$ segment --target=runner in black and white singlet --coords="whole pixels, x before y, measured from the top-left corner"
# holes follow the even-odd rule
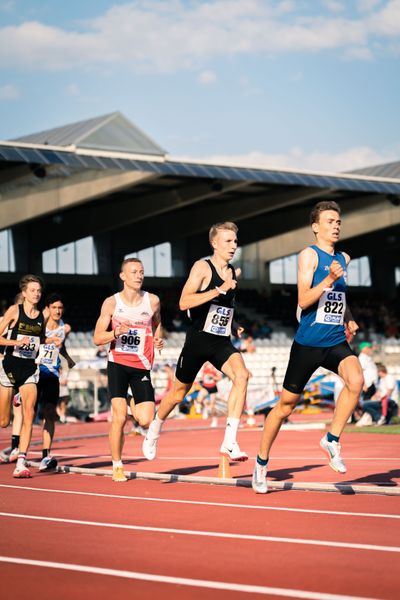
[[[154,417],[155,398],[150,373],[154,358],[154,348],[161,350],[163,346],[159,297],[141,290],[144,278],[143,262],[136,258],[129,258],[122,261],[120,277],[124,285],[122,292],[115,294],[104,301],[94,334],[94,343],[99,346],[110,344],[107,369],[109,394],[112,407],[112,422],[109,436],[113,467],[113,482],[127,482],[121,458],[124,440],[123,429],[127,419],[127,400],[129,387],[132,394],[130,405],[132,416],[143,427],[147,428]]]
[[[240,353],[231,343],[231,337],[234,310],[236,279],[241,270],[235,270],[230,263],[237,248],[237,226],[230,222],[215,224],[210,228],[209,239],[214,252],[210,260],[199,260],[193,266],[180,298],[180,309],[188,311],[191,321],[177,366],[174,390],[162,400],[156,417],[150,426],[143,444],[143,454],[149,460],[156,458],[156,447],[163,423],[175,406],[182,401],[192,386],[198,372],[205,362],[209,362],[229,377],[232,382],[232,387],[228,402],[228,416],[224,439],[220,449],[221,454],[227,454],[231,460],[238,461],[248,460],[246,453],[241,451],[236,440],[237,431],[245,402],[249,375]]]
[[[313,208],[310,216],[311,226],[316,238],[316,244],[304,249],[299,255],[298,278],[298,303],[301,310],[298,329],[291,350],[289,362],[283,384],[283,390],[278,403],[271,411],[265,421],[263,434],[253,473],[252,486],[255,493],[267,493],[267,466],[270,449],[284,420],[292,413],[307,382],[316,369],[323,367],[339,375],[344,382],[344,386],[338,398],[332,422],[328,432],[320,441],[321,448],[328,455],[330,468],[340,473],[346,473],[346,468],[340,453],[341,449],[339,439],[347,422],[358,402],[363,385],[363,378],[360,363],[346,340],[345,322],[350,333],[354,335],[358,328],[346,306],[346,286],[347,268],[350,258],[347,254],[335,251],[335,245],[339,238],[341,224],[340,207],[335,201],[322,201]]]
[[[6,346],[0,384],[0,425],[6,428],[10,421],[10,413],[11,401],[14,389],[20,392],[23,410],[23,424],[21,430],[17,463],[13,476],[19,478],[30,477],[30,473],[25,463],[27,451],[31,440],[34,411],[37,395],[37,385],[39,373],[39,368],[35,361],[39,351],[40,343],[45,341],[45,320],[43,315],[37,307],[42,291],[42,284],[40,279],[33,275],[26,275],[20,281],[20,288],[23,298],[23,304],[14,304],[6,311],[0,326],[0,344]],[[3,336],[7,330],[7,336]]]

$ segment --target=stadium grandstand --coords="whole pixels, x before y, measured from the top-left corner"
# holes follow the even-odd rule
[[[344,173],[328,173],[252,168],[175,159],[120,113],[111,114],[6,141],[0,142],[0,270],[2,311],[13,301],[20,276],[29,272],[42,276],[46,293],[59,290],[65,299],[66,317],[73,330],[68,341],[71,353],[80,368],[74,375],[76,387],[93,384],[95,398],[101,385],[94,375],[103,365],[92,342],[92,333],[102,300],[119,289],[119,265],[126,256],[139,256],[145,265],[146,279],[145,288],[160,295],[163,308],[163,320],[169,335],[166,348],[157,360],[156,388],[162,391],[166,376],[161,367],[177,360],[184,339],[185,315],[179,315],[178,300],[183,281],[193,261],[209,254],[207,233],[211,223],[228,220],[238,223],[240,248],[234,263],[243,270],[237,299],[240,319],[254,344],[255,351],[245,352],[245,361],[252,374],[250,393],[256,398],[270,385],[272,368],[277,386],[281,384],[295,327],[297,253],[312,241],[308,220],[310,209],[317,201],[330,199],[339,202],[343,215],[343,226],[340,245],[352,256],[349,301],[361,330],[357,341],[374,341],[376,357],[387,365],[390,372],[400,379],[400,162]]]

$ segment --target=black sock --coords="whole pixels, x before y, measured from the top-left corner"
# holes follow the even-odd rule
[[[338,443],[339,441],[339,437],[337,436],[335,436],[329,432],[328,432],[326,437],[328,442],[332,442],[334,441]]]
[[[20,436],[18,435],[12,435],[11,438],[11,449],[13,450],[19,447]]]
[[[43,449],[42,452],[42,459],[48,456],[49,454],[49,449]]]
[[[257,455],[257,459],[256,459],[258,464],[260,464],[262,466],[267,466],[268,462],[269,459],[263,459],[259,457],[261,456]]]

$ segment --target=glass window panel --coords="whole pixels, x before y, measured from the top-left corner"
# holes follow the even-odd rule
[[[284,282],[283,277],[283,259],[278,259],[270,262],[270,282],[276,284],[280,284]]]
[[[298,257],[297,253],[292,255],[288,256],[283,259],[284,275],[284,284],[297,284],[297,267]]]
[[[147,277],[155,276],[154,259],[154,247],[153,247],[142,250],[138,252],[138,258],[143,262],[144,272]]]
[[[75,242],[76,262],[76,272],[79,274],[96,274],[97,270],[95,268],[95,256],[96,254],[92,237],[87,237]]]
[[[57,273],[57,249],[51,249],[43,252],[42,257],[42,267],[44,273]]]
[[[58,270],[59,273],[70,274],[75,274],[75,243],[70,243],[65,245],[64,245],[57,248]]]
[[[160,244],[155,247],[155,273],[157,277],[172,277],[172,266],[171,249],[171,245],[168,241],[167,243]]]
[[[8,230],[0,231],[0,271],[5,272],[9,271],[9,253],[8,234]]]

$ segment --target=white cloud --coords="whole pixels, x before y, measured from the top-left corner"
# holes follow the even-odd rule
[[[213,0],[203,3],[172,0],[167,3],[160,0],[137,0],[126,4],[117,4],[100,16],[81,25],[79,30],[71,31],[32,21],[0,29],[0,66],[45,69],[80,69],[119,64],[124,67],[136,70],[171,71],[182,69],[205,69],[209,60],[241,54],[271,54],[283,52],[315,52],[329,49],[344,52],[350,48],[371,48],[374,41],[379,40],[384,49],[386,37],[392,42],[395,36],[400,36],[400,0],[385,0],[384,4],[364,1],[364,6],[371,7],[356,18],[347,18],[333,14],[326,16],[322,13],[306,17],[301,14],[301,3],[273,0]],[[341,3],[336,0],[324,0],[338,11]]]
[[[213,84],[217,80],[217,76],[216,75],[213,71],[207,70],[199,74],[198,78],[198,82],[202,84],[203,85],[208,85]]]
[[[0,86],[0,100],[14,100],[19,98],[20,94],[18,90],[15,86],[11,84],[7,84],[7,85]]]
[[[342,12],[345,10],[345,6],[344,6],[343,2],[336,0],[322,0],[322,4],[330,11],[335,13]]]
[[[307,153],[299,147],[294,147],[286,154],[268,154],[256,151],[239,155],[216,155],[198,158],[190,157],[190,160],[195,160],[225,165],[244,166],[256,168],[287,169],[296,169],[308,171],[316,171],[337,173],[398,160],[398,156],[391,153],[382,154],[367,146],[362,146],[347,149],[337,153],[332,153],[316,151]],[[184,160],[189,160],[188,156],[178,158]]]

